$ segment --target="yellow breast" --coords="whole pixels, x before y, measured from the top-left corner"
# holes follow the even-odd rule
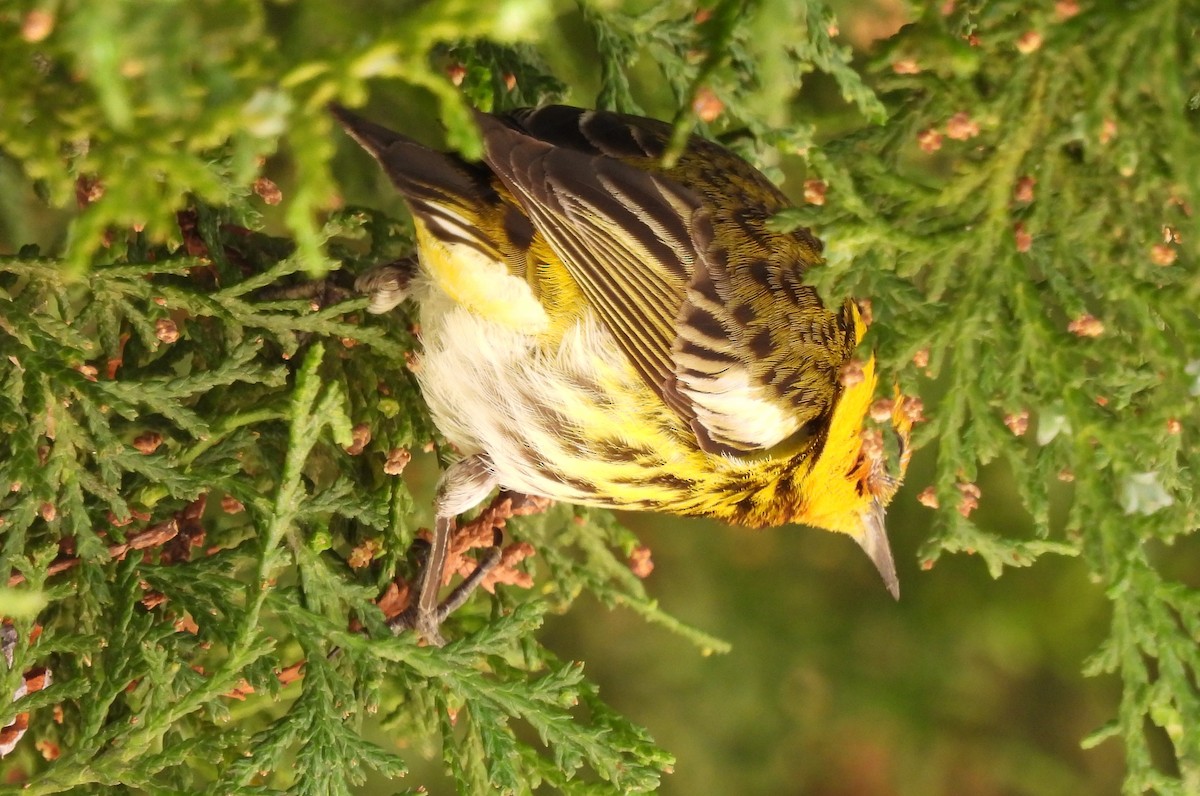
[[[534,295],[527,282],[511,275],[508,264],[499,261],[468,245],[447,243],[431,234],[425,224],[418,220],[415,225],[419,255],[427,276],[455,304],[498,326],[532,335],[541,334],[549,328],[550,320],[544,306]]]

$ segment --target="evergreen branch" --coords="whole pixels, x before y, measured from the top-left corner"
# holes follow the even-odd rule
[[[437,744],[461,791],[594,793],[653,789],[672,762],[643,731],[607,708],[573,663],[560,663],[534,636],[544,617],[587,593],[673,630],[709,652],[725,644],[664,614],[626,563],[637,541],[606,515],[560,509],[511,521],[509,531],[539,551],[524,568],[539,588],[471,602],[449,622],[455,641],[439,651],[385,635],[381,591],[410,572],[404,553],[427,510],[381,462],[437,439],[408,370],[411,317],[365,319],[363,298],[312,305],[337,291],[293,287],[301,275],[376,264],[411,253],[411,228],[379,212],[332,207],[336,177],[352,195],[353,171],[332,165],[336,140],[322,106],[394,90],[393,103],[437,102],[452,147],[480,152],[467,105],[502,108],[557,99],[568,90],[560,75],[597,67],[598,105],[677,120],[675,144],[711,129],[777,179],[807,167],[809,203],[776,217],[776,228],[812,227],[828,244],[825,265],[807,274],[828,298],[876,296],[871,339],[883,378],[924,394],[931,420],[914,437],[937,455],[922,502],[937,506],[920,558],[927,568],[948,552],[973,553],[993,576],[1046,555],[1077,556],[1112,607],[1109,634],[1084,669],[1121,683],[1117,714],[1084,741],[1124,746],[1126,792],[1195,793],[1200,787],[1200,597],[1178,576],[1197,525],[1195,400],[1200,391],[1197,123],[1196,9],[1177,0],[1036,9],[1019,0],[929,8],[880,46],[874,67],[860,70],[825,5],[767,0],[633,6],[443,0],[381,25],[366,13],[271,12],[244,0],[155,11],[120,3],[13,11],[14,35],[0,37],[6,84],[0,91],[0,245],[19,254],[0,256],[0,568],[16,591],[0,590],[16,638],[2,693],[14,692],[26,669],[49,667],[55,684],[0,708],[5,718],[30,713],[29,740],[2,766],[24,792],[344,791],[368,769],[399,777],[406,761],[368,742],[373,711],[410,756]],[[1029,513],[995,533],[975,512],[1007,497]],[[549,41],[586,28],[599,58],[574,59]],[[53,216],[23,198],[35,196],[75,214],[69,232],[39,227]],[[280,682],[297,660],[306,662],[301,686]],[[46,258],[28,240],[66,240]],[[287,228],[287,241],[255,231],[271,224]]]

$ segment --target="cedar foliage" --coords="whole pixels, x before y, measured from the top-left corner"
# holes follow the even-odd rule
[[[884,370],[909,392],[935,394],[920,439],[937,450],[934,523],[922,558],[930,567],[943,552],[978,553],[995,575],[1048,554],[1082,556],[1112,605],[1111,635],[1083,669],[1121,678],[1118,715],[1084,742],[1124,744],[1127,793],[1193,793],[1200,785],[1200,601],[1194,589],[1163,577],[1152,552],[1195,531],[1200,335],[1196,240],[1200,239],[1200,11],[1185,2],[914,3],[913,22],[856,65],[820,2],[724,0],[702,12],[681,1],[644,8],[534,1],[324,4],[229,1],[153,6],[125,0],[105,3],[15,3],[0,12],[0,181],[4,186],[3,238],[14,248],[0,263],[0,571],[13,574],[0,599],[17,632],[13,664],[0,675],[0,694],[14,693],[24,670],[48,665],[54,685],[0,708],[0,726],[29,711],[32,737],[57,744],[61,756],[48,763],[24,745],[1,768],[22,774],[24,793],[97,792],[120,786],[155,792],[350,792],[369,770],[400,778],[405,756],[363,738],[369,725],[420,751],[436,743],[461,792],[647,792],[672,763],[643,730],[606,707],[577,664],[558,660],[532,636],[547,611],[563,611],[583,591],[677,629],[708,650],[722,644],[661,614],[624,563],[637,541],[605,514],[563,508],[511,522],[514,535],[536,546],[536,589],[476,598],[451,621],[449,646],[434,650],[386,633],[376,601],[399,570],[426,511],[383,466],[391,452],[437,441],[405,364],[415,342],[405,316],[369,320],[346,286],[361,269],[411,252],[405,220],[353,205],[335,209],[334,151],[343,143],[322,107],[333,98],[353,106],[398,86],[425,109],[433,98],[450,146],[478,152],[463,100],[485,108],[592,99],[556,75],[556,16],[572,16],[591,38],[600,62],[595,105],[674,118],[681,137],[692,129],[721,138],[777,176],[801,153],[815,198],[777,223],[811,225],[827,243],[827,266],[814,275],[827,293],[875,296],[872,337]],[[970,519],[977,468],[998,459],[1010,468],[1033,524],[1003,536],[983,531]],[[796,96],[815,71],[857,116],[823,128],[797,121]],[[73,207],[67,239],[38,248],[51,208]],[[1051,522],[1051,494],[1070,481],[1067,520]],[[648,68],[660,81],[649,99],[634,90]],[[1168,758],[1153,748],[1151,725],[1166,732]],[[267,170],[284,186],[282,205],[275,201]],[[164,527],[173,539],[138,549]],[[350,564],[369,541],[369,565]],[[281,674],[303,660],[299,683]]]

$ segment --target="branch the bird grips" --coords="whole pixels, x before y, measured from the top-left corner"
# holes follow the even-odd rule
[[[859,364],[855,380],[843,377],[866,326],[853,302],[827,309],[804,275],[821,261],[821,244],[806,230],[777,231],[768,220],[791,205],[781,191],[748,163],[713,142],[694,136],[672,167],[661,165],[673,128],[650,118],[560,106],[475,116],[485,146],[482,163],[431,149],[335,105],[331,110],[351,136],[377,159],[403,197],[414,216],[420,271],[399,293],[395,278],[364,281],[385,285],[389,295],[372,297],[372,309],[386,311],[404,294],[418,302],[424,352],[417,376],[436,426],[464,457],[440,482],[434,552],[453,528],[453,516],[484,499],[493,487],[590,506],[710,517],[751,528],[801,523],[848,535],[865,549],[894,596],[899,585],[882,520],[907,462],[909,423],[898,410],[891,424],[902,460],[888,464],[884,445],[864,445],[864,422],[877,385],[873,357]],[[437,632],[436,577],[424,577],[421,605],[409,623],[428,636]]]

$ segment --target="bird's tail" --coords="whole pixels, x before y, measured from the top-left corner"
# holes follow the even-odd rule
[[[486,166],[469,163],[456,156],[433,149],[366,119],[332,102],[328,108],[350,136],[374,157],[406,200],[415,216],[438,238],[448,243],[464,243],[477,248],[481,246],[494,250],[497,242],[481,237],[481,212],[499,203]]]

